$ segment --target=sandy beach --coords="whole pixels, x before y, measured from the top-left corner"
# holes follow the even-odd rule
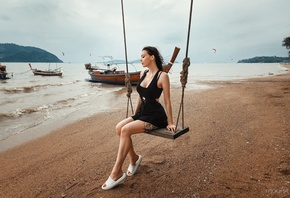
[[[185,91],[185,125],[190,127],[189,132],[175,140],[171,140],[145,134],[135,135],[133,141],[137,153],[143,155],[143,161],[136,175],[126,179],[124,183],[112,190],[106,191],[101,190],[101,186],[108,177],[116,157],[118,145],[118,138],[115,133],[115,124],[125,117],[127,100],[124,90],[117,94],[116,99],[118,106],[114,110],[92,116],[56,130],[44,136],[0,153],[1,168],[0,181],[0,198],[29,197],[155,197],[290,197],[290,77],[290,73],[284,75],[238,81],[208,82],[215,89]],[[173,88],[172,94],[173,111],[176,119],[180,101],[181,90]],[[128,159],[123,168],[124,172],[129,164]],[[136,98],[136,91],[132,96],[134,103]]]

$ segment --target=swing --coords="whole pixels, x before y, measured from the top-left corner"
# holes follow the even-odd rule
[[[188,68],[190,65],[190,60],[188,56],[189,39],[190,35],[191,21],[193,4],[193,0],[191,0],[190,14],[189,17],[188,33],[187,38],[186,55],[184,59],[183,60],[183,68],[181,72],[180,80],[182,88],[181,102],[177,118],[176,126],[176,130],[174,132],[170,131],[165,128],[160,128],[153,130],[144,132],[151,135],[152,135],[170,139],[175,139],[189,131],[189,127],[185,127],[184,124],[184,91],[186,86],[188,75]],[[131,98],[132,88],[130,81],[130,75],[129,77],[128,67],[127,50],[126,41],[125,24],[124,15],[123,0],[121,0],[122,12],[123,28],[124,42],[125,50],[126,70],[125,85],[127,89],[127,110],[126,117],[128,117],[129,107],[129,103],[133,114],[133,107]],[[171,60],[169,64],[167,65],[171,67],[180,49],[176,47]],[[181,112],[182,114],[182,125],[180,128],[178,125],[180,114]],[[176,54],[176,49],[178,49],[178,50]]]

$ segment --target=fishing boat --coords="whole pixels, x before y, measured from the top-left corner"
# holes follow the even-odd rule
[[[10,79],[7,75],[8,73],[6,71],[6,66],[4,65],[0,65],[0,79],[2,80],[6,79]]]
[[[29,63],[30,68],[32,71],[34,75],[49,76],[62,76],[62,68],[57,68],[53,70],[50,69],[46,70],[40,70],[32,68],[31,64]]]
[[[92,67],[89,63],[85,64],[85,68],[89,70],[89,72],[88,72],[91,77],[91,79],[87,79],[87,81],[94,82],[123,85],[125,84],[126,73],[128,73],[124,70],[118,70],[116,66],[112,69],[110,69],[111,64],[107,64],[105,65],[109,68],[107,69],[101,69],[97,67]],[[163,65],[163,71],[168,73],[170,70],[179,52],[180,48],[175,47],[172,57],[169,63],[165,65]],[[128,72],[130,79],[130,83],[135,86],[138,82],[140,78],[140,72],[142,71],[138,71],[134,72]]]
[[[92,82],[96,82],[110,84],[124,85],[125,83],[126,74],[125,70],[119,70],[118,68],[118,64],[124,64],[122,63],[118,63],[114,61],[112,56],[102,56],[103,60],[109,59],[109,60],[102,63],[102,66],[92,66],[91,63],[85,63],[85,68],[90,71],[88,72],[91,77],[91,79],[85,79],[88,81]],[[132,85],[136,85],[140,77],[140,71],[137,71],[133,72],[129,72],[130,77],[130,81]],[[134,67],[133,63],[131,65]],[[112,69],[110,68],[113,67]]]
[[[112,69],[114,70],[103,70],[105,71],[99,70],[90,70],[89,73],[91,77],[92,78],[87,81],[94,82],[105,83],[109,84],[113,84],[124,85],[125,83],[126,72],[123,70],[116,70]],[[135,71],[137,72],[129,72],[130,80],[130,81],[132,85],[136,85],[138,83],[140,76],[140,71]]]

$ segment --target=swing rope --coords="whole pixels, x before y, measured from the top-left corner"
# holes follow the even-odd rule
[[[182,111],[182,128],[181,130],[177,127],[175,133],[168,132],[166,129],[158,129],[148,132],[149,134],[163,137],[171,139],[174,139],[185,133],[189,131],[188,127],[184,128],[184,90],[186,86],[187,82],[188,74],[188,68],[190,65],[190,60],[188,56],[189,41],[191,24],[192,12],[193,4],[193,0],[191,0],[190,12],[188,29],[187,42],[186,51],[186,55],[183,61],[183,68],[181,72],[180,80],[182,87],[182,93],[180,106],[177,119],[176,126],[179,126],[178,125],[180,114]],[[126,85],[127,91],[127,99],[128,97],[127,106],[127,110],[126,117],[128,117],[129,108],[129,104],[131,105],[132,113],[133,115],[133,109],[131,96],[132,90],[132,86],[130,80],[130,76],[128,70],[127,48],[126,43],[126,35],[125,26],[124,13],[123,0],[121,0],[122,14],[123,24],[124,44],[125,48],[126,68],[125,87]]]
[[[180,115],[181,112],[182,114],[182,128],[184,128],[184,93],[187,82],[188,76],[188,68],[190,65],[190,58],[188,57],[188,53],[190,36],[191,24],[192,16],[193,4],[193,0],[191,0],[190,10],[189,19],[188,29],[187,40],[186,51],[186,55],[183,61],[183,68],[181,72],[180,71],[181,77],[180,75],[180,80],[182,87],[182,94],[181,99],[180,106],[176,123],[176,126],[178,126],[179,119]]]
[[[130,104],[132,112],[133,115],[133,108],[131,96],[132,90],[132,86],[130,81],[130,77],[128,69],[128,62],[127,53],[126,36],[125,26],[124,13],[123,0],[121,0],[122,15],[123,25],[124,44],[125,48],[125,52],[126,68],[125,85],[125,86],[127,89],[127,95],[126,93],[127,99],[127,108],[126,117],[128,117],[129,108],[129,104]]]

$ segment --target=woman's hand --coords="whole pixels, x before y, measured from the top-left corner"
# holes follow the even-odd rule
[[[168,124],[166,128],[167,128],[167,130],[174,132],[176,130],[176,126],[173,124]]]

